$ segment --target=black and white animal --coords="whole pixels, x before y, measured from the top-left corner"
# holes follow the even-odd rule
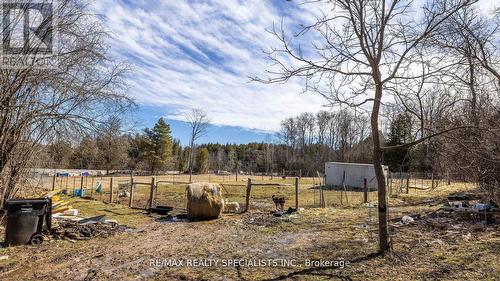
[[[284,209],[285,202],[285,198],[284,196],[280,196],[272,195],[273,202],[274,202],[276,207],[276,211],[280,210],[281,211],[285,210]]]

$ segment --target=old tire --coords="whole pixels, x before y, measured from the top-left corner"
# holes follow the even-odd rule
[[[43,235],[39,234],[35,234],[31,237],[30,242],[30,244],[34,245],[38,245],[43,243],[44,237],[43,239]]]

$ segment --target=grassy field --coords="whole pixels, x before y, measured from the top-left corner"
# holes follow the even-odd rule
[[[289,204],[293,205],[293,186],[267,186],[253,190],[251,211],[244,214],[225,214],[218,220],[203,222],[166,222],[120,204],[74,198],[68,198],[84,217],[102,214],[123,224],[135,227],[141,231],[119,234],[110,238],[98,238],[86,241],[51,241],[39,246],[23,246],[12,248],[0,249],[0,256],[9,256],[0,262],[0,280],[37,280],[41,279],[64,280],[291,280],[500,280],[500,264],[498,258],[500,251],[500,228],[496,225],[487,225],[474,221],[436,221],[400,226],[391,221],[392,254],[385,256],[377,256],[377,208],[360,205],[361,195],[355,192],[349,199],[349,204],[339,205],[339,191],[328,191],[329,208],[312,208],[307,205],[314,200],[314,190],[310,188],[317,180],[303,178],[300,183],[301,205],[306,208],[298,213],[283,217],[274,217],[269,212],[274,208],[269,196],[279,192],[290,197]],[[427,191],[410,189],[409,193],[394,194],[389,201],[390,219],[396,219],[409,214],[426,214],[437,210],[447,195],[454,192],[474,191],[473,184],[453,183]],[[273,266],[225,266],[220,265],[171,267],[154,265],[156,260],[192,260],[208,259],[217,260],[294,260],[293,264]],[[184,203],[184,184],[159,186],[158,198],[162,204],[173,205],[182,210]],[[228,190],[230,199],[241,201],[246,177],[237,182],[224,179],[223,183],[240,184]],[[349,260],[351,265],[343,268],[333,266],[307,265],[306,260]],[[264,182],[293,183],[293,179],[264,179]],[[138,186],[137,197],[146,197],[148,189],[145,185],[144,190]],[[376,203],[376,195],[370,194],[370,200]],[[254,176],[253,181],[263,181]],[[144,202],[137,198],[136,204]],[[136,181],[148,179],[138,177]]]

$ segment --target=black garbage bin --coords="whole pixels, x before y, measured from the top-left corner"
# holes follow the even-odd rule
[[[51,227],[51,198],[41,198],[39,199],[19,199],[7,200],[5,206],[7,213],[7,221],[4,246],[11,246],[29,244],[39,244],[43,242],[43,238],[42,234],[44,221],[45,219],[47,230],[50,231]]]

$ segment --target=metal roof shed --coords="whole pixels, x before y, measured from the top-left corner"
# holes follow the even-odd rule
[[[374,170],[373,164],[348,163],[338,162],[325,162],[325,167],[326,185],[331,187],[332,186],[343,186],[344,182],[346,187],[358,188],[362,189],[364,186],[364,179],[367,179],[367,185],[370,190],[377,190],[377,182]],[[383,166],[384,173],[386,178],[388,174],[388,166]]]

